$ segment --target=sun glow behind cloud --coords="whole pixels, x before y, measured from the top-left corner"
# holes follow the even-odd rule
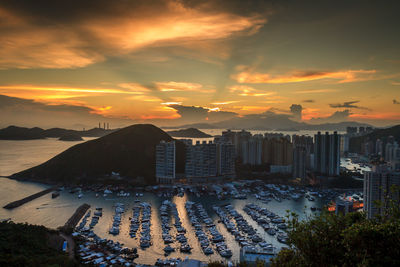
[[[280,75],[274,75],[267,73],[254,72],[251,68],[249,69],[233,75],[230,77],[240,83],[259,83],[274,84],[293,83],[313,81],[317,80],[326,79],[331,79],[338,83],[345,83],[361,81],[365,81],[375,79],[374,74],[378,71],[374,70],[354,70],[332,71],[294,71],[286,74]]]

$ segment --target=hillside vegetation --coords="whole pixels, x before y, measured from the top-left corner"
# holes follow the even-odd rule
[[[61,251],[63,240],[59,237],[57,232],[48,229],[43,226],[30,225],[26,224],[18,224],[11,222],[0,222],[0,266],[75,266],[75,263],[69,259],[67,255]]]

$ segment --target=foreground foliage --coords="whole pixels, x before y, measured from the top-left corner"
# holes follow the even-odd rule
[[[364,214],[359,212],[351,213],[344,215],[337,215],[324,211],[321,214],[301,222],[295,214],[291,214],[289,223],[290,227],[289,234],[289,249],[282,250],[274,260],[271,266],[400,266],[400,223],[399,208],[398,203],[391,206],[384,215],[370,220],[365,218]]]
[[[11,222],[2,222],[0,225],[0,266],[74,266],[74,262],[70,260],[66,254],[57,249],[61,244],[57,232],[49,230],[43,226],[30,225],[26,224],[18,224]]]

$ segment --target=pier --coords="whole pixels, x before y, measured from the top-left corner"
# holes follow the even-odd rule
[[[51,188],[44,190],[40,192],[36,193],[24,198],[10,203],[4,206],[3,208],[8,209],[13,209],[22,205],[33,200],[51,192],[57,189],[57,187],[51,187]]]
[[[78,207],[74,214],[71,216],[65,224],[60,230],[67,232],[70,230],[74,229],[75,227],[81,219],[85,214],[86,212],[90,207],[90,205],[85,203]]]

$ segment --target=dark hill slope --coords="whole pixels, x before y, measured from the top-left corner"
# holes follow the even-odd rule
[[[381,129],[377,129],[372,132],[368,134],[363,136],[353,137],[350,140],[350,151],[353,152],[360,152],[362,144],[366,141],[371,141],[375,142],[377,139],[381,139],[382,141],[386,142],[387,137],[392,136],[393,136],[396,141],[400,141],[400,125],[398,125],[388,128]]]
[[[179,137],[196,138],[208,138],[212,137],[212,136],[201,131],[195,128],[189,128],[187,129],[183,129],[172,131],[168,131],[167,133],[174,137]]]
[[[152,125],[144,124],[137,124],[122,129],[100,138],[76,145],[63,152],[46,162],[37,166],[15,174],[11,178],[52,183],[94,183],[99,182],[113,172],[118,172],[121,176],[133,179],[139,176],[144,177],[146,183],[150,184],[154,183],[155,169],[155,146],[162,140],[169,141],[173,140],[169,135],[160,129]],[[177,142],[177,172],[182,171],[184,164],[184,146],[182,142]]]

